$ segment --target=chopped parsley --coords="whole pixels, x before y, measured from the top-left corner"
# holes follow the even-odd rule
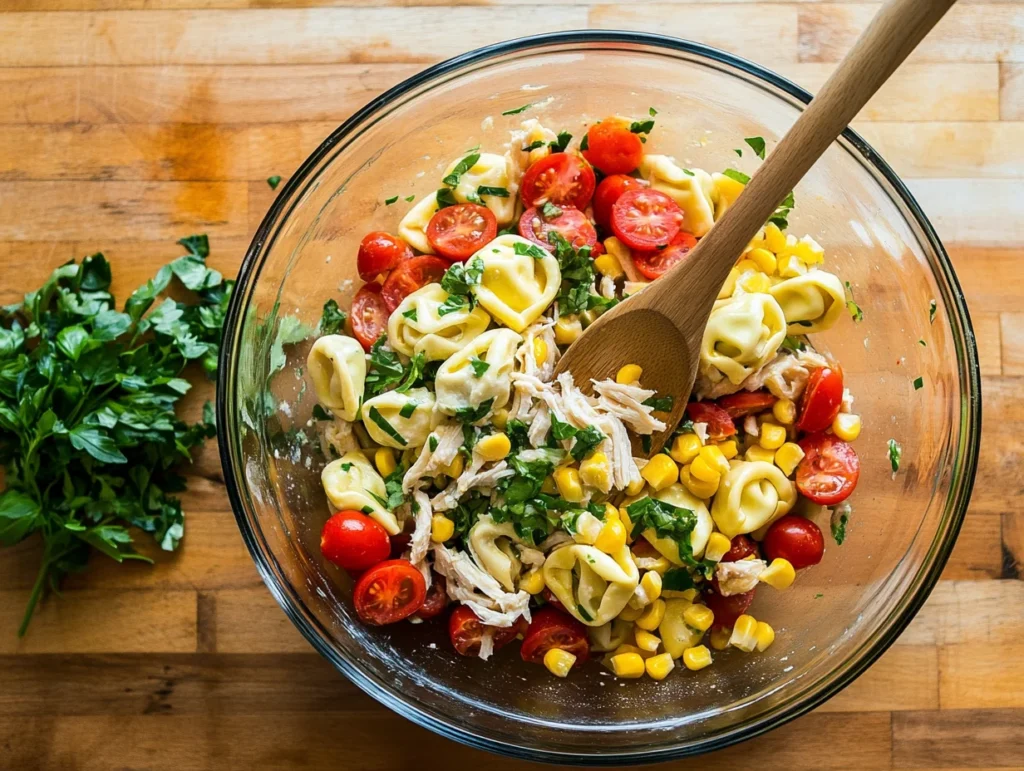
[[[544,219],[549,220],[559,217],[563,214],[563,210],[548,200],[543,205],[541,209],[541,214]]]
[[[411,194],[411,195],[405,197],[404,200],[407,202],[411,202],[415,200],[415,194]]]
[[[405,373],[402,382],[395,390],[400,393],[405,393],[424,379],[425,359],[425,352],[420,352],[413,356]]]
[[[312,416],[314,420],[323,421],[333,420],[333,415],[323,408],[320,404],[315,404],[312,410]]]
[[[403,317],[412,321],[418,321],[417,308],[413,307],[403,312],[402,315]]]
[[[848,299],[846,304],[852,318],[856,322],[860,322],[864,318],[863,313],[859,305],[854,300],[852,287],[849,281],[845,281],[844,283],[850,299]]]
[[[832,535],[837,545],[842,545],[846,536],[846,529],[852,509],[849,503],[843,502],[831,508],[830,526]]]
[[[521,150],[527,152],[543,147],[545,143],[543,140],[535,140],[530,144],[522,147]]]
[[[549,144],[552,153],[564,152],[566,149],[573,136],[572,134],[566,131],[562,131],[557,134],[557,139]]]
[[[817,593],[812,597],[815,599],[819,599],[825,596],[824,595],[823,593]]]
[[[533,103],[528,103],[522,106],[506,111],[502,112],[501,115],[505,116],[516,115],[524,112],[528,109],[533,106]]]
[[[570,424],[561,420],[553,413],[551,415],[551,433],[553,438],[560,441],[570,439],[574,437],[579,430]]]
[[[913,382],[914,390],[920,390],[923,386],[923,377],[918,376]]]
[[[655,117],[658,113],[658,112],[654,107],[650,107],[649,110],[649,114],[651,117]]]
[[[474,377],[479,379],[485,374],[490,367],[490,364],[476,357],[471,357],[470,361],[473,371]]]
[[[398,194],[385,199],[385,205],[389,206],[397,202],[399,198]]]
[[[548,253],[536,244],[528,244],[518,241],[513,244],[513,250],[516,255],[520,255],[529,256],[537,260],[544,259]]]
[[[581,152],[585,151],[589,149],[589,138],[587,133],[585,133],[580,143],[580,150]]]
[[[467,172],[480,160],[480,153],[471,153],[460,160],[448,175],[442,179],[442,183],[449,187],[456,187],[459,183],[461,176]]]
[[[630,131],[635,134],[648,134],[653,130],[655,122],[652,118],[644,121],[633,121],[630,126]]]
[[[446,272],[440,282],[443,289],[451,295],[469,295],[472,287],[476,286],[481,283],[484,267],[482,259],[477,257],[467,263],[454,263]]]
[[[795,352],[804,350],[806,346],[805,342],[798,336],[787,336],[784,339],[780,347]]]
[[[477,197],[487,196],[505,198],[509,198],[509,191],[503,187],[479,186],[477,189]]]
[[[437,189],[436,198],[439,209],[451,206],[458,205],[459,201],[455,198],[451,188],[445,187]]]
[[[386,334],[382,334],[372,346],[365,381],[366,398],[370,398],[379,394],[398,384],[405,374],[405,370],[397,353],[384,347],[387,340]]]
[[[750,180],[749,176],[733,168],[727,168],[721,173],[725,176],[746,185]]]
[[[468,296],[464,295],[450,294],[448,298],[438,307],[438,317],[440,318],[452,313],[454,313],[464,309],[471,304]]]
[[[340,468],[344,471],[346,472],[350,471],[353,467],[353,463],[346,463],[348,462],[340,464]]]
[[[565,316],[581,313],[589,309],[591,304],[590,288],[594,281],[594,273],[593,262],[590,258],[591,248],[586,246],[576,249],[559,233],[554,230],[548,233],[548,238],[555,248],[555,256],[559,264],[562,281],[559,293],[556,298],[559,304],[560,315]]]
[[[439,439],[435,434],[431,434],[428,439],[428,445],[431,452],[435,452],[439,444]]]
[[[888,454],[893,474],[897,473],[899,469],[902,456],[902,446],[894,439],[890,438],[887,443],[888,447]]]
[[[795,205],[795,200],[792,190],[778,207],[768,221],[776,225],[781,230],[788,228],[788,217]]]
[[[582,461],[584,457],[597,447],[606,438],[602,432],[594,426],[590,426],[577,432],[575,436],[575,440],[571,448],[570,453],[575,460]]]
[[[387,493],[386,507],[392,512],[405,502],[405,497],[403,491],[403,480],[406,470],[400,463],[392,473],[385,478],[385,486]]]
[[[370,406],[369,415],[370,420],[378,426],[384,433],[402,446],[407,446],[408,442],[383,416],[375,406]]]
[[[713,574],[715,563],[697,559],[693,554],[690,539],[697,524],[697,516],[692,510],[676,506],[651,497],[644,497],[628,506],[627,511],[633,526],[632,537],[639,537],[645,530],[653,529],[659,538],[671,538],[676,544],[680,560],[686,565],[708,578]]]
[[[933,298],[929,304],[929,323],[934,323],[936,315],[937,309],[937,303]]]
[[[662,586],[663,590],[674,591],[685,591],[696,587],[691,574],[684,568],[672,568],[665,572],[662,578]]]
[[[479,404],[477,407],[467,407],[456,410],[454,417],[460,422],[466,424],[472,424],[484,418],[490,413],[495,399],[493,397]]]
[[[270,176],[266,181],[271,190],[276,190],[282,179],[282,177],[278,175]]]
[[[733,151],[734,152],[738,155],[736,156],[742,157],[742,150],[737,148],[734,148]]]
[[[409,400],[401,409],[399,413],[402,418],[407,419],[413,416],[417,407],[420,406],[419,403],[413,400]]]
[[[655,411],[670,412],[673,408],[674,402],[674,398],[670,396],[661,397],[657,396],[653,396],[641,403],[645,406],[652,407]]]
[[[527,426],[522,420],[516,419],[509,419],[506,424],[505,431],[511,442],[513,452],[518,452],[523,449],[529,447],[528,430]]]
[[[329,299],[324,304],[321,317],[317,331],[319,335],[335,334],[343,330],[347,320],[347,314],[339,308],[337,302],[333,299]]]
[[[766,144],[764,139],[758,135],[754,137],[748,137],[744,139],[746,143],[755,153],[760,159],[764,160],[765,158]]]
[[[923,347],[927,347],[927,344],[924,339],[920,339],[916,342]]]

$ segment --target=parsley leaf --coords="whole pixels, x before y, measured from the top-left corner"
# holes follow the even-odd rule
[[[658,113],[658,112],[654,107],[650,107],[649,110],[649,114],[651,117],[655,117]]]
[[[663,576],[662,586],[663,590],[674,591],[685,591],[696,587],[693,579],[689,572],[684,568],[672,568],[665,572]]]
[[[467,263],[455,262],[445,273],[440,282],[443,289],[451,295],[469,295],[472,287],[480,285],[484,269],[483,261],[479,256]]]
[[[408,445],[408,441],[387,421],[375,406],[371,406],[369,412],[369,419],[381,429],[385,434],[404,447]]]
[[[831,507],[830,527],[833,538],[837,545],[842,545],[846,537],[846,529],[852,509],[847,501]]]
[[[787,335],[784,339],[780,347],[795,352],[804,350],[806,346],[805,342],[800,337]]]
[[[439,209],[448,207],[458,205],[459,201],[455,198],[451,189],[447,187],[442,187],[436,191],[436,198]]]
[[[844,283],[849,296],[846,304],[852,318],[856,322],[862,321],[864,317],[861,308],[854,300],[852,287],[849,281],[845,281]]]
[[[466,424],[470,424],[478,422],[488,415],[494,402],[493,397],[479,404],[477,407],[467,407],[456,410],[454,417],[460,422]]]
[[[513,244],[513,250],[516,255],[522,255],[529,256],[537,260],[544,259],[548,253],[536,244],[528,244],[518,241]]]
[[[407,202],[411,202],[415,200],[415,194],[412,194],[407,196],[403,199]]]
[[[367,399],[371,398],[389,389],[400,382],[405,374],[405,370],[397,353],[384,347],[387,340],[386,334],[382,334],[372,346],[367,366],[367,372],[365,380],[365,395]]]
[[[400,393],[406,393],[413,387],[421,383],[425,376],[425,352],[419,352],[412,358],[401,383],[395,390]]]
[[[572,134],[566,131],[562,131],[557,134],[557,139],[549,144],[552,153],[557,153],[565,151],[573,136]]]
[[[347,319],[347,314],[339,308],[337,302],[333,299],[329,299],[324,304],[321,318],[317,330],[317,334],[323,335],[332,334],[336,334],[344,329]]]
[[[413,307],[403,312],[402,315],[405,318],[415,322],[418,318],[417,313],[418,313],[417,308]]]
[[[627,507],[630,520],[633,524],[633,537],[639,537],[646,529],[653,529],[659,538],[671,538],[676,544],[680,560],[686,565],[708,578],[713,574],[715,563],[695,558],[692,551],[690,538],[697,524],[697,516],[692,510],[675,506],[664,501],[649,497],[644,497]]]
[[[516,453],[530,445],[528,437],[528,429],[525,423],[518,419],[509,419],[506,424],[505,431],[511,442],[513,453]]]
[[[266,180],[268,185],[272,190],[276,190],[282,179],[280,175],[275,175],[270,177]]]
[[[419,403],[413,400],[410,400],[400,409],[399,414],[401,417],[407,419],[413,416],[417,407],[419,406]]]
[[[895,475],[899,469],[902,456],[902,446],[894,439],[890,438],[887,443],[888,449],[888,454],[893,474]]]
[[[328,421],[333,420],[333,415],[319,404],[315,404],[312,409],[312,416],[314,420],[321,421]]]
[[[586,428],[578,431],[575,436],[575,440],[571,448],[570,453],[575,460],[580,461],[601,443],[606,438],[602,432],[594,426],[589,426]]]
[[[563,214],[563,210],[548,200],[543,205],[541,209],[541,216],[547,220],[553,219],[559,217]]]
[[[398,195],[393,195],[393,196],[386,198],[384,202],[386,206],[390,206],[398,201],[399,197]]]
[[[760,159],[764,160],[765,158],[766,144],[764,139],[758,135],[754,137],[748,137],[744,139],[746,143],[755,153]]]
[[[937,303],[933,298],[929,304],[929,323],[934,323],[937,311]]]
[[[461,176],[470,170],[480,159],[480,154],[477,152],[468,155],[461,159],[447,176],[443,178],[442,183],[447,186],[452,187],[456,187],[459,183]]]
[[[661,397],[653,396],[641,403],[645,406],[651,407],[656,411],[669,412],[673,409],[674,401],[672,396]]]
[[[746,185],[750,180],[749,176],[733,168],[727,168],[721,173],[725,176]]]
[[[633,121],[630,126],[630,131],[635,134],[648,134],[653,130],[655,122],[652,118],[644,121]]]
[[[522,147],[521,150],[527,152],[540,148],[544,146],[544,141],[539,139],[532,142],[528,145]]]
[[[528,109],[533,106],[533,103],[528,103],[522,106],[506,111],[502,112],[501,115],[506,116],[514,115],[519,114],[524,112]]]
[[[464,309],[470,304],[469,298],[465,295],[450,294],[446,300],[438,307],[438,317],[440,318]]]
[[[490,367],[490,364],[474,356],[469,360],[473,370],[474,377],[479,379],[485,374]]]
[[[589,137],[588,133],[585,133],[580,143],[580,148],[579,148],[581,152],[585,151],[589,149]]]
[[[509,191],[503,187],[479,186],[477,189],[477,195],[480,197],[485,196],[489,196],[505,198],[509,198]]]
[[[913,382],[914,390],[920,390],[923,386],[923,377],[918,376]]]

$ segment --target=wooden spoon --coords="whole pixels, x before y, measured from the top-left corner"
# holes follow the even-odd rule
[[[741,195],[684,260],[639,293],[598,318],[558,361],[557,373],[569,370],[578,386],[589,392],[592,381],[613,377],[620,367],[631,362],[643,367],[642,385],[674,399],[665,432],[652,436],[651,452],[658,452],[680,421],[695,380],[702,338],[717,295],[741,253],[787,195],[872,96],[946,12],[956,0],[892,0],[883,6],[823,87],[746,186]]]

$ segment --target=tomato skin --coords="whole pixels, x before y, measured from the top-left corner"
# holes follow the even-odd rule
[[[570,205],[581,211],[585,209],[594,193],[596,178],[592,168],[581,157],[568,153],[553,153],[539,160],[528,168],[521,183],[520,194],[525,208],[531,208],[549,201],[556,205]]]
[[[366,515],[354,510],[345,510],[332,515],[325,523],[321,533],[321,552],[331,562],[349,572],[361,572],[388,558],[390,551],[390,543],[387,533],[381,525]]]
[[[368,353],[373,344],[385,330],[390,312],[382,295],[382,288],[380,284],[370,283],[360,288],[354,298],[351,309],[351,322],[354,336]]]
[[[381,274],[391,270],[402,260],[414,256],[411,247],[399,238],[383,231],[375,231],[367,234],[361,241],[357,255],[357,269],[360,276],[364,281],[373,281]]]
[[[805,454],[796,470],[796,485],[800,494],[817,504],[829,506],[842,502],[853,492],[859,479],[860,467],[859,457],[853,447],[848,443],[831,434],[820,432],[803,438],[798,443]]]
[[[684,260],[697,243],[697,239],[691,234],[685,231],[680,231],[664,249],[651,251],[633,250],[631,254],[633,262],[637,269],[646,279],[653,280],[659,278],[676,264]]]
[[[428,620],[441,614],[448,607],[448,598],[446,588],[446,579],[438,573],[433,572],[431,585],[426,594],[423,604],[418,611],[416,615],[423,620]]]
[[[721,562],[730,562],[739,561],[751,555],[758,555],[758,549],[757,543],[747,535],[741,534],[731,538],[730,550],[722,557]]]
[[[485,626],[468,606],[460,605],[454,609],[449,617],[449,634],[450,640],[457,653],[463,656],[471,657],[478,655]],[[510,628],[489,627],[493,630],[493,645],[495,650],[499,650],[521,634],[525,633],[527,627],[525,620],[520,616]]]
[[[630,248],[645,251],[652,251],[662,246],[667,246],[680,231],[684,218],[682,210],[668,195],[652,188],[641,188],[628,191],[621,195],[612,207],[611,228],[615,235]]]
[[[735,623],[737,618],[745,613],[753,601],[756,592],[756,588],[748,592],[724,597],[720,592],[717,577],[702,587],[703,602],[714,614],[713,627],[718,628],[731,628]]]
[[[605,228],[610,228],[612,209],[615,202],[626,192],[633,189],[637,189],[648,186],[644,182],[625,174],[613,174],[602,180],[597,186],[592,203],[593,215],[597,224]]]
[[[387,315],[394,311],[405,297],[429,283],[439,282],[449,267],[447,262],[435,256],[421,255],[401,262],[389,275],[383,285],[381,292],[387,311]],[[387,320],[385,316],[383,328],[386,328]]]
[[[569,206],[560,207],[561,214],[547,220],[537,206],[526,210],[519,220],[518,227],[521,236],[552,252],[555,248],[547,236],[552,232],[557,232],[576,249],[586,246],[593,247],[597,242],[597,232],[581,211]]]
[[[385,625],[402,620],[416,613],[423,606],[426,590],[424,578],[410,562],[400,559],[382,561],[361,575],[356,583],[353,592],[353,599],[357,615],[365,623],[372,625]]]
[[[770,526],[762,543],[766,557],[769,561],[779,558],[787,559],[796,571],[819,563],[823,556],[825,547],[822,532],[815,523],[803,517],[791,514],[782,517]]]
[[[494,215],[487,207],[476,204],[459,204],[440,209],[433,215],[426,229],[426,235],[431,244],[440,255],[451,261],[461,261],[466,259],[495,238],[497,231],[497,223]]]
[[[565,608],[555,595],[547,588],[545,588],[542,593],[543,598],[548,604],[562,612],[566,612]]]
[[[686,413],[690,420],[694,422],[706,423],[708,427],[708,435],[711,440],[720,441],[736,434],[737,430],[730,415],[714,402],[702,401],[700,402],[690,402],[686,407]]]
[[[837,367],[823,367],[813,371],[810,376],[800,402],[799,413],[795,426],[799,431],[808,432],[822,431],[829,427],[840,410],[843,396],[843,372]]]
[[[588,149],[582,152],[588,162],[605,174],[623,174],[632,171],[638,167],[643,157],[643,144],[639,136],[631,132],[627,123],[617,118],[607,118],[589,128],[586,136]]]
[[[576,619],[563,612],[552,607],[545,607],[534,613],[521,648],[521,656],[524,661],[531,663],[543,663],[544,654],[554,647],[573,653],[580,664],[589,658],[589,641],[585,626]]]
[[[740,418],[771,409],[778,400],[774,395],[765,391],[744,392],[746,391],[718,398],[715,402],[734,419]]]

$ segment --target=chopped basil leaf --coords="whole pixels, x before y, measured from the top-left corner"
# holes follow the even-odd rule
[[[692,177],[695,176],[693,171],[689,170],[690,169],[683,168],[682,170],[684,174],[685,174]]]
[[[425,364],[425,353],[419,351],[411,360],[408,368],[401,383],[395,390],[401,393],[406,393],[415,385],[423,379]]]
[[[395,195],[385,199],[385,204],[389,206],[397,202],[399,197],[398,195]]]
[[[367,515],[371,515],[374,513],[374,509],[369,506],[365,506],[361,508],[361,512]]]
[[[692,420],[688,418],[684,418],[678,426],[674,433],[678,434],[695,433],[694,424]]]
[[[748,137],[744,140],[748,146],[752,149],[759,158],[763,160],[765,159],[766,144],[764,139],[759,136],[754,137]]]
[[[403,199],[407,202],[411,202],[415,200],[415,194],[414,194],[407,196]]]
[[[522,106],[500,113],[504,116],[507,116],[519,114],[526,111],[528,109],[533,106],[533,103],[528,103]]]
[[[641,442],[642,452],[646,455],[650,455],[652,448],[652,441],[650,435],[642,435],[641,438]]]
[[[322,421],[333,420],[333,415],[323,408],[320,404],[315,404],[312,410],[312,417],[318,421]]]
[[[525,448],[529,448],[528,429],[525,423],[518,419],[509,419],[506,424],[505,431],[511,442],[513,452],[516,453]]]
[[[937,310],[937,303],[933,298],[929,304],[929,322],[932,323],[934,322]]]
[[[468,297],[464,295],[456,295],[452,294],[438,307],[438,317],[440,318],[452,313],[454,313],[464,309],[469,303]]]
[[[490,368],[490,364],[476,357],[471,357],[470,362],[471,366],[472,366],[475,378],[480,378]]]
[[[543,147],[545,143],[543,140],[536,140],[528,145],[521,148],[522,151],[527,152]]]
[[[431,434],[428,439],[428,445],[431,452],[435,452],[439,444],[439,440],[437,436],[433,434]]]
[[[549,147],[553,153],[564,152],[572,138],[572,134],[566,131],[562,131],[558,133],[556,141],[550,142]]]
[[[376,494],[371,491],[367,490],[371,497],[384,509],[388,509],[388,500]]]
[[[846,304],[851,316],[855,322],[859,322],[863,320],[864,316],[860,307],[854,300],[852,287],[849,281],[845,281],[845,286],[850,298],[848,299]]]
[[[473,153],[466,156],[460,160],[448,175],[443,178],[442,183],[447,186],[452,187],[457,186],[462,175],[469,171],[480,159],[480,153]]]
[[[518,255],[529,256],[537,260],[544,259],[548,253],[543,249],[535,244],[526,244],[517,241],[513,246],[514,253]]]
[[[890,438],[888,441],[888,454],[890,461],[892,470],[894,475],[899,470],[902,453],[902,446],[894,439]]]
[[[575,436],[575,440],[569,452],[575,460],[580,461],[595,448],[606,438],[602,432],[594,426],[589,426],[586,428],[578,431]]]
[[[650,107],[649,110],[649,114],[651,117],[655,117],[658,113],[658,112],[654,107]]]
[[[456,205],[459,203],[455,198],[451,189],[447,187],[442,187],[436,191],[436,198],[439,208],[444,208]]]
[[[272,190],[276,190],[282,179],[282,177],[278,175],[274,175],[266,179],[267,183]]]
[[[386,334],[382,334],[371,348],[365,385],[367,399],[388,390],[392,386],[398,384],[403,378],[405,371],[397,353],[384,348],[387,338]]]
[[[920,390],[923,386],[923,377],[918,376],[913,382],[914,390]]]
[[[505,198],[509,198],[509,191],[503,187],[479,186],[477,189],[477,196],[489,196]]]
[[[407,419],[413,416],[417,407],[420,405],[417,401],[410,400],[402,407],[399,413],[401,417]]]
[[[584,135],[580,143],[580,150],[581,152],[585,151],[589,149],[589,143],[588,134],[584,134]]]
[[[563,210],[548,200],[543,205],[541,209],[541,214],[544,219],[550,220],[562,216]]]
[[[343,330],[347,320],[347,314],[339,308],[337,303],[334,299],[330,299],[325,302],[323,307],[321,319],[319,323],[317,332],[322,335],[335,334]]]
[[[832,535],[837,545],[842,545],[846,536],[846,529],[852,509],[849,503],[844,502],[831,508],[830,526]]]
[[[463,408],[456,410],[454,417],[459,421],[465,424],[472,424],[482,419],[488,415],[494,402],[493,398],[486,400],[474,408],[470,407]]]
[[[655,121],[651,119],[643,121],[633,121],[630,126],[630,131],[635,134],[648,134],[653,130]]]
[[[402,316],[413,321],[418,321],[417,314],[417,308],[414,307],[402,313]]]
[[[725,176],[746,185],[750,180],[749,176],[733,168],[727,168],[721,173]]]
[[[484,268],[481,257],[477,257],[467,263],[454,263],[446,272],[440,282],[443,289],[451,295],[468,295],[472,287],[480,284]]]
[[[690,538],[697,525],[697,516],[692,510],[676,506],[651,497],[644,497],[628,506],[627,511],[633,526],[632,537],[639,537],[645,530],[653,529],[659,538],[671,538],[676,544],[680,560],[686,565],[695,569],[707,578],[711,577],[716,563],[697,559],[693,554]]]
[[[786,336],[783,341],[780,347],[795,352],[804,350],[806,346],[802,339],[796,336]]]
[[[340,465],[341,469],[346,472],[350,471],[353,467],[353,463],[343,463],[341,464]]]
[[[923,340],[925,339],[920,339],[916,342],[923,347],[927,347],[927,343]]]
[[[569,439],[575,437],[578,431],[575,427],[568,423],[560,420],[553,412],[551,415],[551,431],[553,438],[560,441]]]
[[[691,575],[685,568],[672,568],[664,573],[662,583],[663,590],[674,591],[685,591],[696,587]]]
[[[824,593],[816,593],[813,597],[813,599],[818,599],[824,597]],[[844,536],[842,537],[845,537],[845,533]]]
[[[742,157],[742,150],[740,149],[734,148],[733,151],[734,152],[736,153],[738,157]]]
[[[580,616],[584,621],[588,622],[592,622],[594,619],[585,608],[581,605],[577,604],[577,611]]]
[[[375,406],[371,406],[369,412],[369,418],[387,435],[404,447],[408,444],[407,440],[384,418]]]
[[[656,411],[669,412],[672,410],[674,403],[674,398],[670,396],[661,397],[653,396],[641,403],[645,406],[651,407]]]

